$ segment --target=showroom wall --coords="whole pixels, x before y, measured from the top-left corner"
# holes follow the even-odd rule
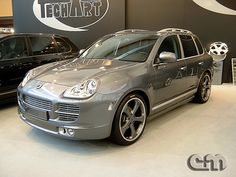
[[[121,30],[125,28],[125,0],[56,0],[17,0],[13,2],[14,27],[16,32],[43,33],[53,33],[65,35],[67,36],[78,45],[79,48],[84,48],[94,41],[96,39],[106,34]]]
[[[158,30],[163,28],[172,27],[185,28],[190,30],[197,34],[201,39],[205,47],[209,48],[209,45],[213,42],[219,41],[224,42],[229,46],[229,52],[224,62],[223,77],[223,82],[229,82],[232,80],[231,71],[231,58],[236,56],[236,0],[179,0],[175,1],[171,0],[150,0],[146,1],[140,0],[127,0],[126,5],[127,10],[126,13],[126,28],[138,28],[154,30]]]
[[[126,28],[137,28],[154,30],[158,30],[163,28],[172,27],[185,28],[191,30],[199,36],[206,47],[209,48],[209,44],[218,41],[225,42],[229,48],[229,52],[224,64],[223,82],[229,82],[232,80],[231,75],[231,58],[236,56],[236,37],[235,33],[236,29],[236,0],[179,0],[175,1],[171,0],[89,0],[20,0],[18,1],[13,1],[14,25],[16,32],[39,32],[63,34],[68,36],[81,48],[83,48],[99,37],[105,34],[120,30]],[[69,13],[70,5],[74,11]]]

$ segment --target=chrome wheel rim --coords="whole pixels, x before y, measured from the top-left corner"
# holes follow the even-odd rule
[[[211,80],[209,75],[205,75],[203,79],[202,87],[201,91],[201,95],[203,100],[206,101],[209,99],[211,91]]]
[[[142,100],[138,98],[131,98],[131,99],[127,101],[125,105],[124,105],[120,115],[119,126],[120,132],[123,138],[127,141],[133,141],[137,139],[141,134],[144,128],[146,120],[146,108]]]

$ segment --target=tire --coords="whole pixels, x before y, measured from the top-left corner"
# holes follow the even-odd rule
[[[204,103],[208,101],[210,96],[211,90],[211,77],[209,73],[204,73],[200,80],[197,92],[195,95],[194,101],[198,103]]]
[[[136,142],[141,136],[144,130],[146,124],[147,114],[147,107],[143,98],[139,95],[135,94],[131,94],[124,98],[117,110],[114,118],[111,136],[111,140],[115,143],[124,146],[130,145]]]

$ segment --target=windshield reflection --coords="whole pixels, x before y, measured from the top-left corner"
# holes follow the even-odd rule
[[[108,59],[125,61],[142,62],[146,61],[157,39],[157,36],[152,35],[148,34],[114,34],[116,35],[112,35],[106,36],[99,40],[86,50],[80,57],[80,58],[89,59]]]

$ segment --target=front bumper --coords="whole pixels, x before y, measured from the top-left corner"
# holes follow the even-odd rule
[[[81,139],[102,139],[110,136],[112,125],[113,118],[115,113],[115,103],[114,98],[110,98],[107,96],[101,94],[97,94],[90,98],[86,100],[80,100],[63,98],[62,95],[66,87],[57,85],[55,90],[55,84],[53,90],[51,84],[45,84],[42,88],[38,89],[34,89],[27,87],[22,88],[20,85],[18,88],[18,96],[19,114],[21,119],[28,124],[47,133],[69,139],[73,139],[77,140]],[[60,105],[66,105],[62,112],[61,109]],[[75,112],[71,112],[73,107],[74,111]],[[31,99],[29,102],[29,97]]]

